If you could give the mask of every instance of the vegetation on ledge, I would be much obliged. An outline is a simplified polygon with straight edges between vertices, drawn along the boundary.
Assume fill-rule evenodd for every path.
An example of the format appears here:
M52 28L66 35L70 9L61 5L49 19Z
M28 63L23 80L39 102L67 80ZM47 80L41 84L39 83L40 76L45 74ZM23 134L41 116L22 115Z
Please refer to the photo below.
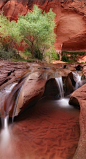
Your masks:
M56 36L54 32L55 24L55 14L52 10L52 9L47 13L43 12L42 10L37 7L39 6L34 5L33 10L34 11L29 12L24 16L19 16L19 18L17 22L13 20L14 21L11 21L8 19L2 14L0 16L0 59L8 60L9 59L17 61L26 61L33 62L37 60L37 59L45 61L50 62L53 60L59 60L59 58L60 54L57 53L54 47ZM78 58L78 57L82 56L86 54L86 52L72 52L62 51L62 61L67 62L77 62Z
M1 14L0 17L0 57L3 59L9 59L11 58L16 59L20 57L16 55L19 55L19 47L22 45L24 54L27 54L27 60L30 58L35 59L33 58L39 59L41 60L47 56L51 56L46 53L54 49L53 46L56 36L54 32L55 24L55 19L54 21L55 15L55 14L52 10L52 9L47 13L44 12L35 5L34 4L33 11L29 12L24 16L19 16L19 18L17 22L13 21L11 21ZM55 50L54 51L55 53ZM54 55L53 56L54 58Z
M86 52L71 52L73 51L70 52L66 51L62 51L62 61L72 63L77 62L79 58L80 58L85 55L86 55Z

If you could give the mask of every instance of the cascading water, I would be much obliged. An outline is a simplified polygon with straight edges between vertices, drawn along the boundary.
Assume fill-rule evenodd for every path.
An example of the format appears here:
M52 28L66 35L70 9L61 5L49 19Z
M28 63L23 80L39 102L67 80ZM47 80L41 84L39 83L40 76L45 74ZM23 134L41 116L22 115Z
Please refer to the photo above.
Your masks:
M60 77L56 78L55 79L58 85L60 96L62 99L64 96L63 83L61 75Z
M73 72L72 71L74 80L76 82L75 86L75 90L79 88L81 86L82 86L81 76L76 72L77 73Z
M19 146L15 146L19 144L20 147L21 141L20 143L19 137L16 136L18 135L13 136L15 133L13 134L11 130L10 129L10 125L8 128L8 122L9 116L5 116L7 117L3 118L3 130L1 132L0 139L1 137L1 142L0 147L1 145L0 149L1 149L0 153L4 153L3 154L3 156L0 154L1 157L0 158L5 159L9 159L7 158L13 159L11 158L16 158L17 153L14 153L17 151L15 151L17 148L16 149L14 148ZM69 99L65 98L64 99L64 95L63 84L62 77L60 77L56 78L56 79L58 86L60 94L61 99L57 101L59 106L63 108L61 109L67 108L69 109L70 108L72 109L71 105L70 107L68 103ZM14 90L17 88L13 89L13 88L16 84L15 82L14 84L6 87L5 89L5 93L8 94L11 92L11 93L13 92L12 89ZM18 99L18 95L17 93L16 101L14 107L13 115L14 117L16 106L16 104ZM28 142L27 138L28 131L26 131L27 133L26 135L23 135L27 137L25 139L26 140L22 139L25 141L27 141L25 144L26 145L28 145L27 143L30 143ZM16 134L19 134L20 138L21 139L24 138L18 133ZM18 130L17 128L17 132L19 132L20 129L21 131L20 126ZM58 113L55 115L58 116L60 114ZM65 120L62 117L61 121ZM23 145L22 143L21 148L22 148L22 146L24 149L25 145L24 148L22 145ZM51 117L53 116L49 117L51 119L53 118ZM24 132L25 130L27 128L24 128ZM22 157L17 157L18 159ZM50 112L48 113L52 115L51 113ZM16 138L17 137L18 139L18 140L14 138ZM20 153L21 152L23 151L21 150L23 149L21 149ZM56 109L55 107L55 111L56 113ZM26 158L28 157L24 157L22 158ZM53 107L52 110L53 112ZM58 108L58 110L57 113L59 110ZM62 116L64 117L63 114ZM56 118L57 121L57 116ZM66 114L65 116L67 116ZM53 123L52 125L54 125ZM47 127L46 125L45 127ZM16 132L15 130L14 132ZM24 134L23 132L22 134ZM26 154L25 152L24 154ZM29 156L28 154L27 156ZM55 122L56 124L56 121ZM57 128L56 129L57 131ZM57 135L57 132L56 133ZM15 142L16 141L18 142Z
M10 87L9 84L6 88L5 86L5 91L6 93L10 93L14 87L17 83L13 83Z
M3 118L3 128L1 132L1 145L2 147L6 147L6 145L8 145L9 140L10 136L8 126L8 121L9 117L7 116Z
M20 91L22 87L21 87L19 91L18 92L18 93L15 103L12 116L12 121L13 123L14 119L16 108L17 104Z
M8 117L7 115L4 119L4 129L7 129L8 127Z
M12 90L15 86L17 83L14 83L10 84L4 88L4 89L0 91L0 114L1 118L2 118L8 115L10 113L8 112L7 111L5 108L6 103L6 99L10 100L8 99L10 99L9 94L10 94ZM2 125L3 125L3 124L2 123Z
M69 107L70 106L69 103L69 98L64 98L64 94L63 85L62 77L57 77L59 78L55 78L56 81L58 85L60 96L60 100L59 98L58 103L61 107L65 107L65 106ZM75 89L75 90L79 88L81 85L82 87L82 83L81 76L76 72L77 73L73 72L72 71L74 80L76 82Z
M64 96L64 92L63 85L62 77L61 76L57 78L55 78L55 79L58 85L60 95L60 99L58 100L57 101L58 105L61 107L66 107L64 108L69 107L71 108L71 106L69 104L69 98L65 98Z
M13 154L14 152L13 151L11 137L10 133L10 129L8 125L9 116L8 113L10 112L6 112L4 109L4 102L5 100L11 92L13 88L14 88L17 83L12 83L14 84L11 84L7 86L2 90L4 91L1 91L0 98L2 100L1 103L1 108L3 108L3 110L1 109L4 113L2 114L1 112L1 116L2 128L0 135L0 154L2 157L2 159L5 159L6 157L9 158L13 158Z
M9 139L9 134L8 125L9 115L7 115L7 114L4 110L4 102L6 97L12 90L17 83L13 83L13 84L6 86L2 92L1 100L2 99L4 100L2 101L1 102L1 106L3 109L3 113L4 111L3 115L4 113L3 117L1 113L1 119L3 130L2 128L1 135L1 144L2 146L6 145Z

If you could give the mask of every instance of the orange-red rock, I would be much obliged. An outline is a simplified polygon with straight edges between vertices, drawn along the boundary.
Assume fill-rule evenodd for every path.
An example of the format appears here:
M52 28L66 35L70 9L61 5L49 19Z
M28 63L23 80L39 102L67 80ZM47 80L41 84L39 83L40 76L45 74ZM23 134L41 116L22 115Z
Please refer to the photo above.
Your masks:
M85 149L86 151L85 147L86 149L86 84L84 85L78 89L74 92L72 94L70 98L70 103L76 105L74 106L79 106L80 104L80 115L79 119L80 127L80 137L77 150L75 154L74 159L85 159L86 157Z
M65 1L65 0L62 1L58 0L37 0L13 0L7 1L9 0L4 1L2 0L0 2L0 8L4 13L4 15L9 16L11 20L13 19L17 20L19 14L24 15L29 11L32 10L33 4L36 4L41 8L47 12L48 12L51 7L56 14L55 21L56 21L56 25L55 32L57 36L56 39L55 47L57 51L62 49L63 50L81 50L86 49L86 44L85 46L86 40L86 6L84 0L81 1L77 0L72 1L72 0Z

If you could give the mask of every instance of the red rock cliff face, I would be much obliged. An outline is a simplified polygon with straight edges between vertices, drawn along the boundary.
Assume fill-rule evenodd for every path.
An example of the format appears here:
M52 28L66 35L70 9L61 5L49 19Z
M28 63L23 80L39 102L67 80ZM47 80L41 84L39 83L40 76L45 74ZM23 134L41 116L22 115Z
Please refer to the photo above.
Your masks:
M86 4L85 0L80 1L80 0L42 0L0 0L0 10L3 11L4 15L8 16L12 20L17 20L19 14L24 15L29 11L32 10L33 5L36 4L41 8L47 12L51 7L56 14L55 21L56 21L56 25L55 32L57 36L55 46L56 50L61 50L61 48L64 50L85 50L86 48Z

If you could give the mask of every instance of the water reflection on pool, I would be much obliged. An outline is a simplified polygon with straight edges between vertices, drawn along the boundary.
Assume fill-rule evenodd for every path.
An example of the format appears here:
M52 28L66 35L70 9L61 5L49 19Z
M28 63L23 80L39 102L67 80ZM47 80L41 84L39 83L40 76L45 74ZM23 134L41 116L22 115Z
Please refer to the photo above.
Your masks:
M72 159L77 147L78 142L79 138L79 110L73 107L68 104L68 98L64 99L52 101L43 100L41 101L33 108L26 110L21 117L22 120L16 122L10 126L11 128L10 132L11 138L12 147L15 153L15 159ZM5 159L9 158L10 155L8 155L8 158Z

